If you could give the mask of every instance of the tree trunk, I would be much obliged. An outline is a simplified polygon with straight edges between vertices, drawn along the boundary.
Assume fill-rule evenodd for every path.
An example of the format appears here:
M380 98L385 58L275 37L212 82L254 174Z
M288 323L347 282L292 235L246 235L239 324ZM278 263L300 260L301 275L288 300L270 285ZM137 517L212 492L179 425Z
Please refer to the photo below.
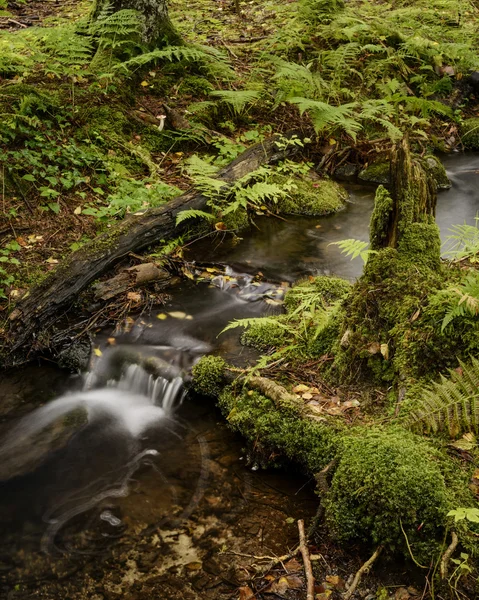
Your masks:
M147 46L154 47L158 45L171 44L173 45L181 43L181 39L171 23L168 12L167 0L96 0L92 15L94 21L107 5L112 12L116 12L126 9L132 9L137 11L141 15L142 25L142 40Z
M3 347L4 367L11 366L30 359L49 347L45 332L61 315L70 310L78 299L80 293L92 282L130 252L138 252L162 240L177 236L188 228L188 220L176 227L176 216L180 211L190 209L204 209L207 199L195 190L190 190L162 207L150 210L139 216L132 216L112 227L109 232L97 237L69 256L17 305L10 315L8 329ZM281 136L281 150L277 146L278 136L274 136L250 148L217 174L217 178L229 185L263 164L275 162L294 152L295 147L284 143L284 136ZM290 134L297 135L297 131Z

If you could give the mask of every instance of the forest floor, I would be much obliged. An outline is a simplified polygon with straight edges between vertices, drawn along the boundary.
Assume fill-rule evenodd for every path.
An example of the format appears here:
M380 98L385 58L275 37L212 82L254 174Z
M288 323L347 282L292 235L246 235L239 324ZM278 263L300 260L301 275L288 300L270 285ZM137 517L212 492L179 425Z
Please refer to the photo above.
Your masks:
M152 191L164 183L169 187L164 196L169 198L191 187L192 179L187 170L187 159L197 153L215 157L218 167L228 163L248 147L272 134L311 125L311 120L286 103L279 103L274 113L267 107L245 112L225 107L204 126L198 128L190 107L197 102L208 102L213 87L233 92L258 83L259 59L278 49L285 42L278 35L295 14L296 2L205 0L172 0L170 7L171 18L185 41L206 46L225 52L236 77L231 81L205 77L191 69L168 64L131 76L124 91L120 77L104 87L102 81L83 80L79 72L58 75L53 66L50 72L35 67L25 76L0 75L0 99L10 86L28 84L47 96L56 94L61 83L62 115L55 123L50 106L41 113L43 100L38 101L42 123L35 122L27 102L17 109L24 112L12 128L20 138L2 142L8 156L2 165L0 232L0 252L5 268L0 278L0 308L6 320L16 301L60 263L65 256L112 226L116 220L152 205ZM30 583L30 596L56 600L64 597L101 599L192 598L256 600L261 597L276 597L294 600L304 597L304 579L296 559L261 574L256 564L258 546L251 542L244 557L240 545L235 547L238 556L212 560L206 573L192 563L186 595L184 580L173 573L148 577L148 557L157 560L157 538L155 530L131 531L128 539L105 551L106 559L99 565L94 556L86 557L82 566L61 563L53 580L49 568L39 555L24 575ZM317 600L339 599L344 591L344 583L364 562L364 547L340 547L321 528L309 550L316 559ZM89 2L38 1L14 4L0 18L0 35L23 36L27 40L30 26L48 29L87 15ZM362 598L407 600L428 598L428 582L406 563L383 560L364 581ZM371 142L354 144L337 134L322 140L321 144L303 155L317 164L336 146L344 145L350 159L364 164L390 146L390 140L381 135ZM227 525L212 518L209 505L198 516L197 530L188 532L210 557L218 550L210 531ZM460 147L459 124L438 118L430 129L446 150ZM15 161L25 165L26 180L11 179L8 194L5 173ZM144 564L134 573L132 547L141 548L146 556ZM111 307L110 321L132 302L125 296ZM159 116L167 112L166 137L158 143ZM124 260L122 267L148 260L151 255L131 255ZM270 515L251 516L251 530L259 530ZM119 583L133 581L127 595L120 595ZM24 590L12 590L8 599L25 599ZM54 164L59 160L53 171L41 173L41 162ZM283 537L285 555L291 548L291 536ZM456 105L462 101L462 84L458 79ZM476 116L477 105L468 105L466 116ZM135 199L131 206L121 202L126 195ZM299 47L294 50L294 59L300 60L303 54ZM22 136L32 141L24 153ZM65 175L68 170L76 180L73 185ZM181 258L181 240L177 242L176 255ZM217 456L215 468L221 469L221 456ZM239 585L238 572L243 571L243 585ZM99 327L93 318L92 333ZM101 537L101 523L95 533ZM146 304L156 297L153 291Z

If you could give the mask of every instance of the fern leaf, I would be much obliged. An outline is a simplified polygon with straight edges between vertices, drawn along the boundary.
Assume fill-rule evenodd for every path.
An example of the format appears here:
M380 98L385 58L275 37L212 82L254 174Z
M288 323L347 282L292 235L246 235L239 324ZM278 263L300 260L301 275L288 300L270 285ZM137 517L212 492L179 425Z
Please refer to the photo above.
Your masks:
M351 256L351 261L359 256L360 256L363 261L366 262L370 254L375 253L375 251L368 249L370 243L355 239L347 239L345 240L341 240L337 242L332 242L328 245L336 245L340 248L341 252L347 256Z
M252 103L260 97L260 92L256 90L215 90L210 93L210 95L231 106L237 115L241 113L247 105Z
M279 327L283 328L289 332L290 328L277 320L273 318L269 317L258 317L256 318L250 318L238 319L231 322L218 334L218 336L232 329L240 327L247 328L254 325L259 324L271 325L275 327Z
M176 226L177 226L184 221L189 219L198 218L202 218L210 221L214 220L214 216L210 213L203 211L195 209L191 209L187 210L180 211L177 215L176 220Z
M416 407L406 419L409 425L414 428L421 427L433 432L446 431L453 437L468 431L479 432L479 360L473 358L470 365L460 362L461 372L451 371L449 379L442 376L440 381L424 389Z

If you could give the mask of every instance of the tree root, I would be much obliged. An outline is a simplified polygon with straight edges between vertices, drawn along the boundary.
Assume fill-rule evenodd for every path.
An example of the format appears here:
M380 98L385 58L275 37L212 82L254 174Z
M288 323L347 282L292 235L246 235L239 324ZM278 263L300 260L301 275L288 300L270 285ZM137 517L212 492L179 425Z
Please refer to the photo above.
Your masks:
M383 550L383 546L379 546L373 554L361 567L357 572L351 585L343 597L343 600L350 600L360 582L363 575L368 573L372 566Z
M450 544L444 553L441 559L440 566L440 571L441 579L443 580L446 578L448 569L449 561L458 544L459 540L456 532L452 531L451 534L452 540Z
M307 600L314 600L314 575L313 577L311 562L307 545L304 528L304 520L298 520L298 525L300 544L300 550L302 555L304 567L307 583Z

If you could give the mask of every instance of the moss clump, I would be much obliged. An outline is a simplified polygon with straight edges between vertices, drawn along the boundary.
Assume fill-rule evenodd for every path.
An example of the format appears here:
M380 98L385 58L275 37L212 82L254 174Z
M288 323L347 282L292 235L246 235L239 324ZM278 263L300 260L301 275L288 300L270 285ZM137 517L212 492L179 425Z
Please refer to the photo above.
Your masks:
M461 130L461 136L462 142L465 148L473 150L479 150L479 118L474 118L466 119L462 125Z
M313 473L322 469L336 455L340 440L339 429L332 424L331 425L301 418L297 408L289 404L283 407L279 407L270 399L255 391L242 391L237 395L231 386L224 390L219 399L219 406L227 418L229 425L244 436L254 447L255 452L266 460L280 451L285 457L300 463Z
M221 217L224 224L229 231L240 231L248 228L250 224L247 210L243 208L239 208L235 211L230 213L223 217Z
M292 312L300 306L308 296L315 295L319 296L318 300L325 306L330 306L336 302L346 297L351 291L351 284L347 281L341 278L324 276L319 276L314 278L299 282L292 289L288 291L285 297L285 306L288 312Z
M436 156L432 155L426 155L423 160L423 165L425 169L432 177L435 181L438 189L449 189L452 185L446 173L446 171L441 161Z
M203 356L200 360L192 369L193 381L193 387L195 391L206 396L217 397L224 386L224 376L227 364L221 357L213 356Z
M368 183L379 184L386 185L390 183L390 167L389 162L383 161L379 161L371 164L361 170L358 176L360 180L364 181Z
M389 193L382 184L377 189L375 196L375 202L370 224L370 244L371 250L377 250L383 247L387 241L387 233L389 230L390 219L392 218L393 206L393 201Z
M273 323L270 318L266 323L259 320L245 330L241 337L241 344L252 347L260 351L265 351L271 348L277 348L285 344L292 337L292 333L281 324L285 321L284 315L277 317L277 324Z
M448 460L422 438L399 428L390 430L361 428L354 437L344 440L344 448L325 504L327 519L341 541L358 539L386 546L389 551L401 551L409 557L406 535L413 554L419 559L430 559L431 551L438 550L443 537L447 513L453 506L440 463Z
M321 216L337 212L343 208L348 195L344 188L335 182L328 180L312 180L307 176L301 176L289 177L280 175L276 175L272 178L272 182L282 186L294 184L287 197L281 198L274 207L277 212L285 214L292 214L314 216Z

